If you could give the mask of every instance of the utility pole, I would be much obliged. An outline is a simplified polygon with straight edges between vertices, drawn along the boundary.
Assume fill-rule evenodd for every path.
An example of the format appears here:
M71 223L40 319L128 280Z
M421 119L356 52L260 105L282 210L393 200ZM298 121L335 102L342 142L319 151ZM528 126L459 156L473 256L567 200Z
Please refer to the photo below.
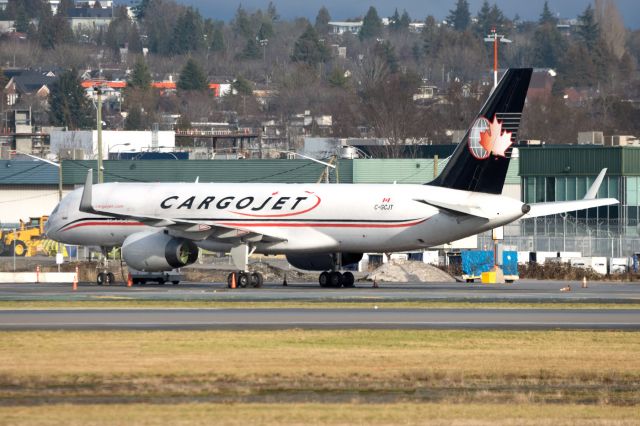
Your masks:
M493 64L494 82L494 90L497 86L498 80L497 76L498 70L498 43L511 43L512 41L508 39L503 35L498 35L495 27L491 29L491 33L484 38L485 42L493 42L494 58Z
M103 164L102 141L102 91L100 87L96 87L95 89L97 96L97 143L98 157L97 161L98 175L98 183L103 183Z

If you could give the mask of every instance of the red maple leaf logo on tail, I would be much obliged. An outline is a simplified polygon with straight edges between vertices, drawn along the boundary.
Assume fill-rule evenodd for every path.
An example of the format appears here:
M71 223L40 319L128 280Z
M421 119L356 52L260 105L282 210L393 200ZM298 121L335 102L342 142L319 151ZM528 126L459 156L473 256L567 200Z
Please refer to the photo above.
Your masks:
M480 144L486 151L495 155L496 156L506 157L505 152L512 144L511 140L512 132L502 132L502 123L494 116L493 121L491 122L488 130L480 132Z

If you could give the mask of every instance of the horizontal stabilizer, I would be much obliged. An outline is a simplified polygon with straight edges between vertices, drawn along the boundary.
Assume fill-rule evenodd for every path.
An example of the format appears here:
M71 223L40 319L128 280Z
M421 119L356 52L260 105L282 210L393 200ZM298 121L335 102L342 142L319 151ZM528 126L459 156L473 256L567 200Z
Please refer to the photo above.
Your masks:
M469 215L489 219L493 217L488 213L484 211L480 208L476 206L470 205L466 205L454 204L437 201L432 201L420 200L416 199L415 201L435 207L440 210L442 210L455 215Z
M530 209L528 213L523 216L523 218L530 218L556 214L604 206L608 205L619 204L618 200L613 198L601 199L596 199L597 194L604 179L607 169L604 167L586 193L585 197L580 200L555 202L539 203L529 204Z
M528 213L523 216L523 218L530 218L556 214L609 205L617 204L619 201L613 198L609 198L605 199L586 199L570 201L558 202L538 203L530 204L530 209Z

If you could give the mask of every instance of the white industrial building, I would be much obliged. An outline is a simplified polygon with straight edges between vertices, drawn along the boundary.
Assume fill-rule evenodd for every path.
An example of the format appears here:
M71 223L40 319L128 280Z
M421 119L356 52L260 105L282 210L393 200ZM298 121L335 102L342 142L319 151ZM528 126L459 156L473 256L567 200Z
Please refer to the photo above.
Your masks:
M109 159L109 153L128 152L144 152L148 151L171 152L175 150L175 131L102 131L102 159ZM97 159L98 147L98 136L96 130L83 130L79 131L53 131L50 136L50 152L56 159L61 154L63 158L80 159Z

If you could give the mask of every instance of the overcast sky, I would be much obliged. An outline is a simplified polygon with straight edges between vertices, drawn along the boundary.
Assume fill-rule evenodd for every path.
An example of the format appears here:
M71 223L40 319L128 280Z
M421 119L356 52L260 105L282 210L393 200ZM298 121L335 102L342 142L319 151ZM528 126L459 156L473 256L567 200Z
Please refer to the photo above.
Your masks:
M396 7L401 12L405 8L413 20L422 20L428 15L432 15L439 19L443 19L453 7L457 0L298 0L273 0L281 17L288 20L297 17L304 17L314 20L318 10L322 5L327 6L333 20L342 20L359 16L363 16L371 5L375 6L381 17L392 15ZM192 5L198 8L204 16L227 21L232 19L239 4L249 10L265 9L270 0L175 0L179 3ZM517 12L523 20L536 20L540 14L545 0L490 0L490 4L497 3L507 17L513 18ZM587 0L549 0L549 4L552 11L563 18L573 18L582 12L591 1ZM617 4L627 27L637 30L640 26L640 0L617 0ZM469 0L472 14L476 14L483 0Z

